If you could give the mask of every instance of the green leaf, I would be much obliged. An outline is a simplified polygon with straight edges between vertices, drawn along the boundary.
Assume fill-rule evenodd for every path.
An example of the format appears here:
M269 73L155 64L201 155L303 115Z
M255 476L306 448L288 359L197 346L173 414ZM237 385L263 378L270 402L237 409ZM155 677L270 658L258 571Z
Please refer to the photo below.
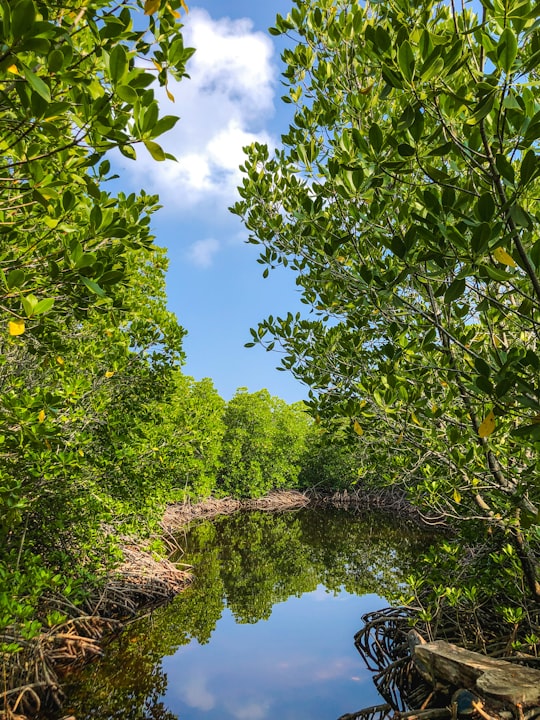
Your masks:
M33 28L36 16L36 12L34 4L31 0L18 0L12 3L11 27L13 36L16 40L30 33Z
M409 157L414 156L416 152L415 148L410 145L406 143L402 143L400 144L399 144L397 149L399 154L403 157Z
M466 284L465 279L455 279L451 284L446 291L444 297L446 303L451 302L462 296L465 291Z
M33 313L35 315L43 314L50 311L54 305L54 298L46 298L39 301L34 308Z
M379 25L375 29L375 37L378 49L385 52L391 47L392 42L389 34L383 26Z
M144 140L144 144L146 148L154 160L158 161L162 161L166 160L166 155L164 151L161 146L153 141L149 140Z
M534 442L540 442L540 423L535 423L516 428L512 430L510 434L516 437L525 437L529 438Z
M467 120L467 124L477 124L488 115L491 111L493 107L495 99L494 93L490 92L480 100L472 116Z
M383 143L383 136L382 132L380 128L377 124L372 124L369 129L369 141L371 146L377 153L381 150Z
M128 64L127 55L126 51L123 45L118 44L111 51L109 59L109 71L113 84L117 84L123 77L126 72Z
M538 167L538 159L534 150L530 148L525 154L522 161L520 171L520 180L522 185L526 185L537 173Z
M172 129L176 124L179 120L179 117L175 116L168 115L161 118L156 122L152 130L151 134L152 138L156 137Z
M49 103L50 103L51 99L49 87L47 85L44 81L28 68L24 65L22 65L23 74L29 84L38 94L41 97Z
M106 293L100 286L98 283L82 275L81 274L80 278L84 285L93 293L94 293L100 297L106 297Z
M480 220L486 222L492 219L495 212L495 203L491 193L485 193L481 195L477 202L477 210L478 216Z
M385 81L386 81L388 85L394 88L401 89L403 88L403 84L400 77L392 67L384 63L381 68L381 72Z
M121 153L122 154L126 157L131 159L136 160L136 152L134 148L130 145L120 145L118 148Z
M54 49L49 53L47 63L48 69L50 73L55 73L62 69L64 61L64 55L60 49Z
M477 357L474 361L475 367L480 376L489 377L491 373L491 369L488 363L481 357Z
M497 168L502 177L510 183L513 184L515 180L515 173L514 169L512 165L505 155L501 154L497 154L495 160Z
M516 224L521 227L528 228L532 228L533 222L528 213L521 207L517 204L513 204L510 208L510 215Z
M125 102L132 105L137 101L139 96L134 88L129 85L124 84L120 84L116 87L115 91L119 98Z
M408 81L412 80L414 73L415 60L413 51L409 41L405 40L400 46L398 50L398 63L403 76Z
M15 269L11 270L7 276L6 283L8 289L13 289L21 286L25 279L25 273L19 269Z
M22 304L27 317L31 317L34 313L36 305L37 307L38 302L37 298L32 294L30 294L22 298Z
M497 55L498 65L506 74L510 73L518 52L518 43L515 35L511 28L507 26L501 34L497 48Z
M141 124L141 131L146 134L153 130L154 127L158 120L159 112L157 102L153 101L145 108Z

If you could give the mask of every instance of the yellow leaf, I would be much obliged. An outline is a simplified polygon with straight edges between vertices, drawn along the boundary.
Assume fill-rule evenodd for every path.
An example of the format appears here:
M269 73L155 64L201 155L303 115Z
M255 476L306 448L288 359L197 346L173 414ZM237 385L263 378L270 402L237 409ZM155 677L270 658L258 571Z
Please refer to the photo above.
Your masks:
M374 86L374 84L371 84L371 85L365 88L359 90L360 94L364 94L363 95L370 93Z
M171 102L175 103L175 97L169 90L167 86L165 87L167 96Z
M38 420L41 424L43 422L46 416L45 412L43 409L39 412L38 416Z
M411 418L413 422L419 426L421 425L419 421L414 412L411 412Z
M453 492L453 498L455 502L459 504L461 501L462 497L457 488L455 488Z
M183 8L186 13L189 13L189 9L187 5L184 0L180 0L180 4L182 8Z
M396 442L397 444L401 444L401 443L403 440L403 433L399 433L401 434L397 437Z
M79 456L83 457L84 455L84 451L81 449L79 449L78 452Z
M61 356L57 356L56 359L56 361L59 365L63 366L64 365L64 361L62 357Z
M17 336L23 334L25 331L25 322L21 319L17 319L8 323L8 331L11 336Z
M116 373L113 371L106 371L105 373L105 377L107 378L111 378Z
M488 414L481 424L478 430L479 437L486 437L492 434L495 429L495 417L492 409Z
M13 74L19 74L19 72L17 66L14 64L13 64L7 68L7 71Z
M353 425L353 427L354 431L360 436L362 436L364 431L356 419Z
M159 8L162 0L146 0L144 8L144 15L151 15L156 12Z
M152 60L153 64L158 71L159 72L161 72L163 69L162 65L154 59Z
M516 267L516 263L509 253L501 247L495 249L493 254L495 259L499 262L508 266Z

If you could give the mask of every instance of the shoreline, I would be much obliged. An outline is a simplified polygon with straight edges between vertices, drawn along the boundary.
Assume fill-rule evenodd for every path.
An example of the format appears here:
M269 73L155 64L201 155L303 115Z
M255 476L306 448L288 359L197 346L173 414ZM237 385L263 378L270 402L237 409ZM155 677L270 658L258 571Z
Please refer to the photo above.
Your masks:
M150 611L171 600L190 585L192 577L191 569L174 563L167 558L157 560L133 541L122 546L124 559L87 603L86 611L51 600L51 609L59 609L71 616L64 623L42 631L38 636L27 641L13 628L8 628L0 637L0 642L19 642L22 650L3 657L3 688L1 693L0 720L23 720L45 710L57 711L61 709L64 698L62 687L63 679L73 670L94 661L103 655L104 647L129 624L146 611ZM175 548L174 534L195 520L205 520L242 511L259 510L270 512L290 511L306 507L334 507L356 512L386 512L401 520L411 521L433 530L432 526L400 493L380 491L369 493L364 491L328 493L295 491L274 491L263 497L254 499L208 498L194 503L190 501L169 505L165 510L161 524L164 542Z

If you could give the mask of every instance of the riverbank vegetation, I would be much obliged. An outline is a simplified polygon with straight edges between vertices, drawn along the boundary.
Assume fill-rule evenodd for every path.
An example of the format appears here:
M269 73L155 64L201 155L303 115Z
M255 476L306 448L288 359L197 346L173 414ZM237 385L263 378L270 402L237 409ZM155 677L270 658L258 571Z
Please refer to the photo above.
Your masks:
M166 252L155 243L149 226L159 200L143 191L137 196L110 191L112 150L130 158L147 150L157 162L168 157L156 139L178 120L159 111L155 96L171 77L181 79L193 50L184 47L180 20L187 7L182 1L111 4L106 0L68 6L36 0L0 2L2 50L0 61L1 87L0 284L2 313L0 415L2 419L0 477L0 642L4 700L19 712L39 705L42 688L54 687L51 659L79 642L84 657L84 625L89 648L114 616L131 615L133 596L145 602L147 593L131 582L147 552L164 553L160 523L166 503L215 495L260 496L275 487L295 486L312 424L301 406L290 407L267 393L241 391L226 404L209 380L196 381L182 374L184 330L165 304ZM121 564L131 557L131 572Z
M357 436L362 476L405 488L417 504L456 529L457 536L428 561L423 587L430 599L421 606L428 617L444 606L459 604L472 612L489 601L498 607L500 623L517 626L540 599L539 451L540 447L539 326L540 314L539 161L540 107L538 100L540 41L536 6L526 0L484 0L477 6L397 0L363 4L334 0L297 1L288 17L279 16L271 34L287 38L284 79L289 90L282 100L294 106L294 118L277 151L256 143L247 149L240 200L233 208L251 233L250 242L260 245L265 275L278 265L291 267L309 313L268 318L252 331L254 343L283 349L282 366L311 386L310 409L330 429L346 425Z
M538 334L540 318L539 160L540 110L537 94L540 36L535 7L526 0L484 0L480 13L433 2L384 1L371 6L336 0L300 1L270 32L291 37L284 76L297 114L277 153L258 143L247 150L241 199L232 210L242 217L269 270L278 263L292 268L310 316L269 317L253 333L253 342L285 350L282 365L311 387L309 403L290 406L264 391L240 390L226 403L208 379L197 381L182 374L184 329L165 304L166 253L152 237L151 220L159 198L111 191L111 151L132 158L141 150L160 162L170 157L157 139L178 121L158 109L157 92L163 89L171 102L168 78L183 79L192 50L184 47L181 22L184 0L61 4L35 0L0 1L1 42L0 197L0 284L2 320L0 378L0 652L6 666L59 628L100 607L99 594L133 542L145 552L164 553L160 522L167 504L213 496L260 497L276 489L354 490L359 487L392 487L408 496L431 521L453 526L457 533L426 561L430 575L410 577L411 597L427 622L444 606L477 610L490 601L501 624L519 629L540 599L539 478L540 406ZM33 704L34 682L7 696L13 708L25 693ZM515 632L514 644L537 648L538 635Z

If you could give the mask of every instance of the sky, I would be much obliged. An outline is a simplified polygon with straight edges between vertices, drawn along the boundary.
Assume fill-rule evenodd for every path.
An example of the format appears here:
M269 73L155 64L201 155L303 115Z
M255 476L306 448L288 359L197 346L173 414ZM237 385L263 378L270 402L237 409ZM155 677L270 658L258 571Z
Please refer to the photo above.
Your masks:
M247 387L251 393L263 388L291 403L306 398L308 390L288 373L275 370L281 357L258 346L249 350L243 345L251 340L249 330L270 314L278 315L301 310L294 274L288 270L273 271L267 279L262 278L264 267L256 262L258 248L246 243L247 233L240 220L227 210L237 199L236 188L241 178L238 167L243 161L242 147L256 140L277 147L282 133L287 131L290 108L279 100L285 89L280 85L282 38L274 38L266 31L275 21L276 13L287 15L293 0L188 0L189 12L183 20L184 46L197 48L186 69L191 78L168 86L175 99L174 105L164 94L159 95L161 113L181 116L175 128L159 138L159 143L179 161L156 163L141 149L136 163L122 158L115 161L124 190L159 193L162 209L152 218L157 245L167 247L171 265L167 277L168 305L188 333L183 346L188 358L183 372L198 379L210 376L223 399L230 399L238 387Z

